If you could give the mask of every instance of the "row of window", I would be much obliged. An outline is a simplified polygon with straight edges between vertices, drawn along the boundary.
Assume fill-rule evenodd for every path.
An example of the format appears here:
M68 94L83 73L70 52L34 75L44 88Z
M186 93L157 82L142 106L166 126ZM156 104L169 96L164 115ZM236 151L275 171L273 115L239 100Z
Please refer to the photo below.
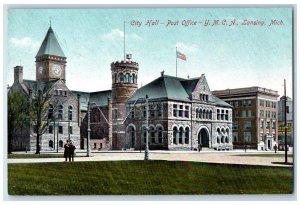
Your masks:
M270 118L271 116L270 114L272 114L272 116L273 120L274 118L275 120L277 113L272 111L273 112L268 111L260 110L260 117L264 118L262 117Z
M217 137L217 142L218 144L223 143L229 143L229 139L227 135L226 137L224 136L220 137Z
M173 117L182 117L189 118L190 107L186 105L173 104Z
M234 107L240 107L240 105L244 107L248 106L248 107L252 106L252 101L250 100L245 100L241 101L229 101L229 104Z
M49 147L52 148L54 147L54 142L51 140L49 140ZM61 140L60 139L58 147L59 146L61 149L63 146L63 141Z
M266 127L264 128L269 129L270 129L271 122L270 121L266 121ZM276 122L274 121L272 121L272 129L276 129ZM260 121L260 128L263 129L264 127L264 121Z
M247 130L245 129L251 129L252 128L252 124L251 121L245 121L243 125L243 129ZM232 129L234 130L238 130L238 124L235 120L232 124Z
M217 109L217 120L229 120L229 111L227 110L221 109Z
M152 126L150 126L149 129L149 143L154 144L162 144L163 142L163 127L159 126L156 128L155 128ZM136 131L134 127L133 126L129 126L127 130L128 135L130 139L130 145L131 147L135 147L136 133ZM146 143L146 139L147 133L145 129L143 131L143 142Z
M241 112L237 110L235 111L234 112L234 117L244 117L242 118L252 117L252 111L250 110L244 110Z
M189 127L186 127L185 129L182 127L179 128L175 127L173 129L173 144L189 144Z
M54 132L54 127L53 125L49 125L48 128L48 132L49 134L53 134ZM63 126L59 125L58 128L58 132L59 134L63 134ZM69 130L68 129L68 134L73 134L73 130L72 126L68 126ZM37 127L35 124L33 127L33 132L36 133L37 133Z
M55 95L66 96L67 96L67 91L64 91L60 89L56 89L55 91Z
M134 74L126 73L127 74L120 73L116 74L118 73L115 73L113 79L113 83L135 83L136 85L137 81L137 75L133 73Z
M205 94L200 94L200 96L199 96L201 101L208 101L209 99L209 95Z
M58 105L57 110L57 119L59 120L63 120L64 110L64 106L62 105ZM54 108L52 104L49 104L48 113L48 119L50 119L54 117ZM73 106L69 105L71 106L68 106L68 120L72 121L73 117Z
M266 107L276 108L276 104L277 102L270 101L266 100L260 100L260 106L263 107L265 106Z
M247 131L245 131L243 136L243 140L241 141L247 142L251 142L251 132ZM238 142L239 141L238 138L237 134L233 134L233 142Z
M196 118L199 119L208 119L212 120L212 111L210 110L203 109L203 111L200 107L200 109L196 108Z

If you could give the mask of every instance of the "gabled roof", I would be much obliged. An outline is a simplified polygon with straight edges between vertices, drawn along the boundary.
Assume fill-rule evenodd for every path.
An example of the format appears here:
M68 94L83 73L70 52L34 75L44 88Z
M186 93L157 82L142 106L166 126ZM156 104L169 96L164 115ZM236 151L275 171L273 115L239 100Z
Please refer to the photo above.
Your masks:
M33 92L37 90L37 87L38 85L38 89L43 90L45 92L49 90L56 82L60 80L61 79L57 79L48 81L39 81L39 82L32 80L25 80L24 78L23 82L27 89L29 90L29 89L33 91Z
M146 85L138 89L128 101L131 102L135 101L140 98L144 98L148 94L149 100L158 99L168 99L186 101L190 101L190 94L194 91L199 80L203 79L204 75L198 78L190 79L186 79L165 75L158 78ZM212 103L225 107L231 107L231 105L216 97L212 95Z
M50 27L47 33L37 54L36 57L44 55L52 55L56 56L65 57L65 55L62 50L52 29L50 25Z

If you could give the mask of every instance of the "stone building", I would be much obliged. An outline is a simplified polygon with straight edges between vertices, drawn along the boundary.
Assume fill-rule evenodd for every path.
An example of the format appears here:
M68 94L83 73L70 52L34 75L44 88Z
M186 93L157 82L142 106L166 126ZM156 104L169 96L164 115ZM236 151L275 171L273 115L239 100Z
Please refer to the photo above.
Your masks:
M253 148L260 150L273 150L274 145L278 142L278 106L277 104L278 92L273 90L259 87L249 87L243 88L221 90L213 91L213 94L225 101L233 106L232 132L233 138L233 145L238 148L244 147L244 145L248 145Z
M43 92L50 92L52 96L48 106L48 117L55 116L55 121L51 122L45 133L41 136L40 141L41 150L44 151L58 150L63 149L63 145L68 139L73 141L74 145L79 148L80 144L80 117L79 100L77 95L68 89L66 85L66 79L65 75L66 67L66 58L61 48L51 27L50 27L35 58L36 58L36 81L23 79L23 67L17 65L14 69L14 82L10 89L13 90L17 89L23 92L27 97L29 101L32 97L32 94L37 90L43 90ZM13 149L22 150L36 150L36 135L34 127L28 125L28 126L23 137L25 142L21 147L17 136L17 138L13 141Z

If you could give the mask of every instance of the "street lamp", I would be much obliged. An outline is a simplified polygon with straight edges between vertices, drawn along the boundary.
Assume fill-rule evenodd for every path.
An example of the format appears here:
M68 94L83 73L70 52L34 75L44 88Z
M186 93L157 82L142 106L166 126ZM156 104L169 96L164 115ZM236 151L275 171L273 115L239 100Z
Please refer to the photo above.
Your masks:
M148 96L147 94L145 98L146 102L146 140L145 155L144 160L149 160L149 151L148 136L149 129L148 120L148 108L149 110L148 105Z
M87 113L88 111L87 116L88 114L87 118L88 116L88 122L87 137L87 155L85 156L90 157L91 153L90 140L90 131L91 133L90 124L90 102L88 102L88 108Z

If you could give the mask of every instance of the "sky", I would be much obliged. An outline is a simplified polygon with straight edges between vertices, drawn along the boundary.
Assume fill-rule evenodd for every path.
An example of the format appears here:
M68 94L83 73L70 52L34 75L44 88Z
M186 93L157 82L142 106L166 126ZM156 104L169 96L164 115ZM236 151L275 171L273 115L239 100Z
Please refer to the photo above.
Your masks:
M287 94L292 97L292 8L161 8L107 9L9 9L7 23L7 63L8 84L13 84L13 67L17 65L23 65L24 79L35 80L35 57L49 27L51 17L51 26L67 58L66 79L67 85L71 90L86 91L90 92L111 89L111 76L110 63L116 61L123 60L124 20L125 24L126 53L132 53L132 60L139 63L139 72L138 83L139 87L146 84L159 77L164 69L166 75L176 76L176 49L187 56L187 61L177 59L178 77L187 78L200 77L204 72L211 90L258 86L278 91L279 96L284 94L284 78L287 82ZM258 21L264 21L266 26L248 25L241 25L246 20L251 23ZM186 26L181 25L184 20L197 21L196 25ZM158 25L150 26L146 25L148 20L159 21ZM269 25L272 20L278 20L280 25ZM170 19L175 25L177 20L179 25L166 26ZM235 19L238 24L229 27L230 22ZM219 25L212 26L213 20L219 20ZM203 26L207 19L211 22L209 26ZM221 25L224 18L228 24ZM137 26L137 21L142 22L142 26Z

